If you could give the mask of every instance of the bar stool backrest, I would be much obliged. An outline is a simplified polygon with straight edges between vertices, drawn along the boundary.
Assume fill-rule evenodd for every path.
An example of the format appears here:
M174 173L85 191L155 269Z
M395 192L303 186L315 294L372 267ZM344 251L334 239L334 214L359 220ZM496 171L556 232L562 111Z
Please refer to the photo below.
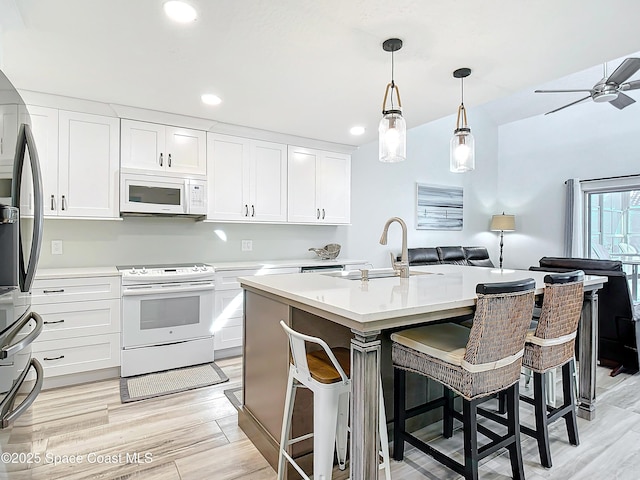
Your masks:
M529 359L529 353L525 354L525 364L533 361L533 366L538 370L546 370L561 365L574 356L575 350L575 338L583 304L583 289L584 273L580 270L569 272L545 275L545 289L540 317L533 338L528 340L536 346L535 350L547 350L543 352L531 353L533 358Z
M476 290L478 297L473 323L470 333L464 359L470 365L478 364L487 365L504 359L521 357L523 352L526 334L533 315L535 282L532 278L518 281L476 285Z
M306 344L307 342L319 345L325 352L340 376L343 383L348 383L349 379L328 345L325 341L319 338L303 334L296 331L287 326L285 322L281 320L280 324L288 335L293 364L299 374L311 380L311 374L308 367Z

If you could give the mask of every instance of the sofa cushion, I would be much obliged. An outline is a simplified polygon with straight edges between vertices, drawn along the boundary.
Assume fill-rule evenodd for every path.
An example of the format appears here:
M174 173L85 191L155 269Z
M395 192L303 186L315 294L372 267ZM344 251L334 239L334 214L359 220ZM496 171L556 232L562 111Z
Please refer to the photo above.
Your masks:
M408 260L410 265L431 265L440 263L438 255L436 248L432 247L426 248L412 248L408 249Z
M489 267L494 267L494 265L490 258L486 247L476 246L471 247L463 247L464 252L468 265L474 266Z
M467 265L467 262L463 248L464 247L458 246L446 246L442 247L436 247L440 261L440 263L447 264Z

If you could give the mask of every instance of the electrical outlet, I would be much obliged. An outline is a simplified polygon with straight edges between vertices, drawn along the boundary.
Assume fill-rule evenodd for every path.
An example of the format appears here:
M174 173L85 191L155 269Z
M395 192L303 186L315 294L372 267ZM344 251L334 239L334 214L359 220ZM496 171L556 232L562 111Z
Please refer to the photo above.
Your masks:
M252 251L252 240L242 240L241 243L241 250L244 251Z
M61 240L52 240L51 243L51 254L54 255L62 255L63 253L63 241Z

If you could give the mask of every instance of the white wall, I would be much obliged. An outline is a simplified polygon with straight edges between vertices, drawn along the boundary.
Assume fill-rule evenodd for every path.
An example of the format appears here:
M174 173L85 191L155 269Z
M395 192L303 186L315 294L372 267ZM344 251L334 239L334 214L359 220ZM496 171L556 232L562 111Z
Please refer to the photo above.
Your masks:
M501 126L499 132L498 193L501 208L516 215L517 232L505 234L505 262L508 266L524 268L537 264L541 256L562 256L564 237L565 180L569 178L588 179L640 173L640 152L637 145L640 134L640 106L636 103L621 111L610 105L587 102L550 115L541 115Z
M213 262L317 258L314 253L308 251L308 247L321 247L329 243L346 244L346 230L350 227L275 225L256 225L204 223L186 219L143 217L130 217L120 221L62 220L45 220L44 239L39 267L48 268L158 264ZM51 240L63 240L63 255L51 255ZM241 252L242 239L253 240L252 252ZM226 242L216 234L216 230L225 232Z
M492 258L497 265L497 238L495 234L487 231L492 213L496 213L496 203L498 151L498 129L481 110L469 110L469 122L476 141L476 170L463 174L457 174L449 172L449 142L455 126L455 117L451 116L411 129L407 133L407 161L394 164L386 164L378 161L378 142L361 146L352 156L352 226L348 231L348 250L350 256L364 257L373 263L375 267L390 266L389 251L397 253L401 250L401 237L400 228L397 224L391 225L387 247L378 244L386 219L399 215L408 225L408 247L451 245L483 245L488 247ZM451 186L462 186L464 207L463 231L439 231L417 230L415 218L416 183Z

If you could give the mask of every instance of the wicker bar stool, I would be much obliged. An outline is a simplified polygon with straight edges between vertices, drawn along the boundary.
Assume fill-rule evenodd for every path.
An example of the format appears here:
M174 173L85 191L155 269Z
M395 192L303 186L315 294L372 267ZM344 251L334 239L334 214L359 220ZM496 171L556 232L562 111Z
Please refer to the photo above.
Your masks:
M340 470L346 469L346 462L349 425L350 371L350 350L346 348L331 348L322 339L297 332L286 325L284 321L279 322L288 335L292 359L289 370L283 420L279 450L278 480L285 479L285 461L288 461L305 480L311 480L288 451L288 446L313 437L313 479L318 480L330 480L332 476L334 452L334 444ZM290 439L291 425L296 389L301 387L308 388L313 394L313 433ZM391 480L387 429L382 389L380 383L379 411L380 469L384 470L385 480ZM307 353L306 343L314 343L322 349Z
M519 281L476 285L477 303L472 328L452 323L424 326L393 333L391 337L395 384L394 393L394 458L402 461L404 454L404 443L407 442L463 476L468 480L476 480L478 476L478 464L481 459L502 448L508 448L514 479L525 479L520 446L518 384L526 335L531 319L534 303L534 279ZM465 464L461 464L405 430L405 421L414 415L443 406L443 437L448 438L453 435L453 418L460 419L463 423ZM406 411L406 371L426 376L444 385L444 397ZM499 435L477 422L477 406L501 391L507 391L507 406L508 430L505 435ZM463 398L463 414L454 410L452 390ZM478 443L478 431L491 441L481 447Z
M579 445L576 415L575 383L575 340L583 302L583 287L584 273L580 271L545 275L545 289L541 314L535 329L527 334L523 366L533 371L534 391L533 399L521 395L520 400L533 405L535 412L535 430L521 425L521 433L536 437L542 465L548 468L552 466L549 444L548 425L561 418L565 419L570 444ZM547 383L544 378L544 373L554 370L562 366L563 404L556 408L547 406Z

